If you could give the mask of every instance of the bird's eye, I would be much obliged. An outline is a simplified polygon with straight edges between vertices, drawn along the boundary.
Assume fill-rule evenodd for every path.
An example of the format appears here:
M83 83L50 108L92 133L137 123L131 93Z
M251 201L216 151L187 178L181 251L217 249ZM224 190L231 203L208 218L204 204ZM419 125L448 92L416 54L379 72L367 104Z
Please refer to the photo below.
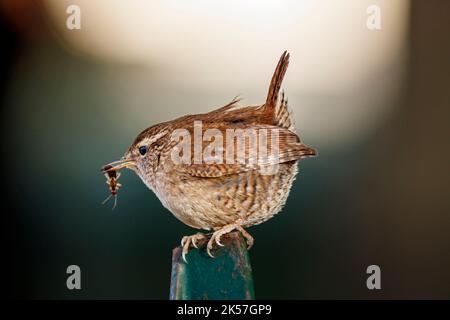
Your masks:
M139 148L139 152L141 155L145 155L147 151L147 146L142 146L140 147Z

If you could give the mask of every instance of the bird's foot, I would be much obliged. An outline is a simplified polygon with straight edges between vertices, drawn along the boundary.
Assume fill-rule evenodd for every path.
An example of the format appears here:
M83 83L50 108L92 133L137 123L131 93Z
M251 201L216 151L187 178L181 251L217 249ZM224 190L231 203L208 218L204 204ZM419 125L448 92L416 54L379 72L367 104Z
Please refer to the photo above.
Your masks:
M193 235L188 236L184 236L181 241L182 251L182 257L185 262L188 263L186 259L186 255L188 252L191 245L195 247L196 248L198 248L197 243L200 240L206 239L206 235L203 234L199 232Z
M249 249L253 246L254 240L252 236L246 231L245 231L240 222L237 222L232 224L226 225L215 231L208 242L207 247L207 252L210 257L214 258L214 257L211 252L214 243L215 243L219 246L225 246L220 242L220 238L224 235L233 231L236 230L240 231L242 235L246 238L247 242L247 249Z

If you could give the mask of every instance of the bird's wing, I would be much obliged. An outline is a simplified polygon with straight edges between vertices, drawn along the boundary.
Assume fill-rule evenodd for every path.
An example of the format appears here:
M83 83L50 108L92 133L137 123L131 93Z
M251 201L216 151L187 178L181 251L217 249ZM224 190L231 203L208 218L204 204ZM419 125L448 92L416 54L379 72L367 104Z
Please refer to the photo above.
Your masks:
M204 139L202 146L201 153L202 157L198 159L199 153L195 154L194 150L193 141L191 147L191 163L187 163L175 164L174 169L181 174L186 174L197 177L206 177L210 178L217 177L249 171L297 160L303 157L316 155L314 150L301 143L297 135L288 129L270 125L253 125L241 128L237 128L231 133L220 127L215 128L221 133L222 138L216 139ZM196 155L198 162L194 161Z

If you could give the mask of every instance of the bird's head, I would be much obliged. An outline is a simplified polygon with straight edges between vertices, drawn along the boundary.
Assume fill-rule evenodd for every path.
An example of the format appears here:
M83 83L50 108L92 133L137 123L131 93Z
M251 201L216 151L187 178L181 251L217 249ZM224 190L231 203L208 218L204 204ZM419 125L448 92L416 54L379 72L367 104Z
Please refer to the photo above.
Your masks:
M120 160L109 163L103 167L103 172L116 171L126 168L133 170L138 174L145 183L148 183L151 179L159 163L164 148L170 140L170 130L166 124L162 123L148 128L140 133L136 138L128 150Z

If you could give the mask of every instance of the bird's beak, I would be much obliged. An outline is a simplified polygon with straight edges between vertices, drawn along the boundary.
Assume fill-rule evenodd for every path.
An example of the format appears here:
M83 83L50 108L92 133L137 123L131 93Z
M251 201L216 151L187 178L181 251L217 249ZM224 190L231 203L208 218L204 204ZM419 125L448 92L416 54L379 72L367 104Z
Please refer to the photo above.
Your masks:
M317 154L316 150L307 146L303 144L301 144L301 150L300 148L301 156L299 157L303 158L312 157L317 155Z
M123 158L123 159L109 163L109 164L103 166L101 170L105 173L108 172L112 171L116 171L120 170L124 168L133 169L136 165L134 160L126 158Z

